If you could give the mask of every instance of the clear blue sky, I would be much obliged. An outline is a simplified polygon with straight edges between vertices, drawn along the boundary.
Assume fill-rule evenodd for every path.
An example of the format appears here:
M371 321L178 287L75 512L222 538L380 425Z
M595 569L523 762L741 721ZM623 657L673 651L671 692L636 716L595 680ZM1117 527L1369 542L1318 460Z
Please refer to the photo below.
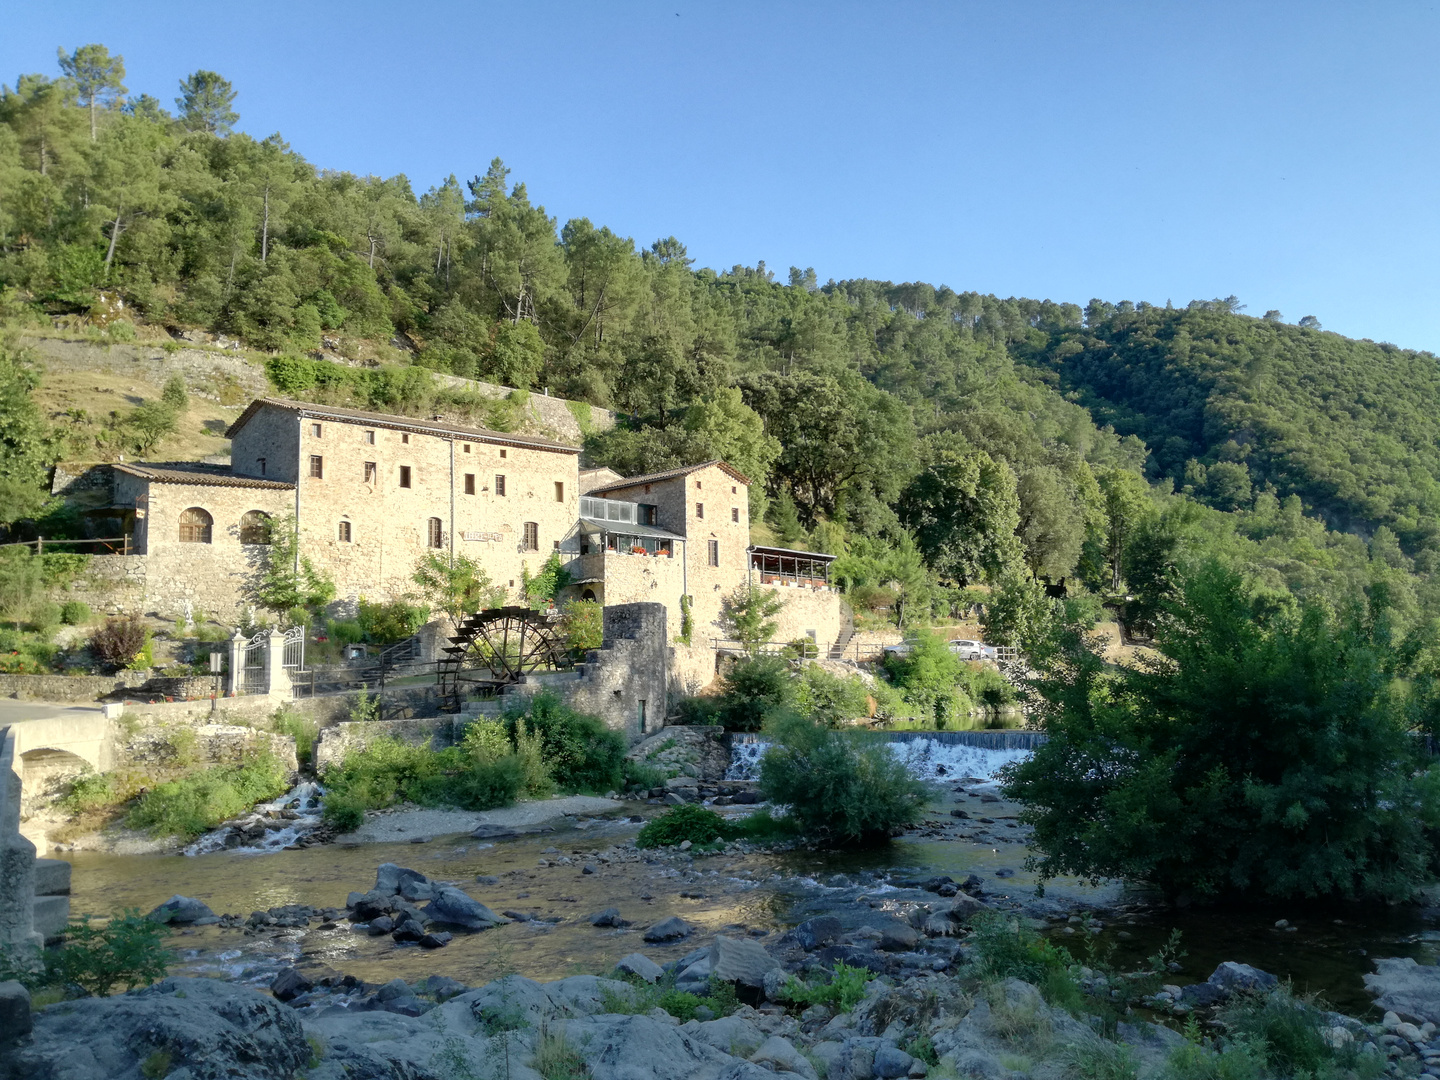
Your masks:
M0 40L0 82L33 70L56 75L55 48L99 41L125 56L131 93L150 92L169 106L178 80L198 67L218 70L239 88L240 128L260 138L277 130L317 166L373 174L405 173L420 191L453 172L464 182L498 155L559 220L584 215L644 244L673 233L702 265L813 266L821 278L867 277L1083 303L1092 297L1175 302L1237 294L1251 314L1316 315L1327 329L1440 352L1440 13L1434 0L1408 3L836 3L555 3L197 2L12 2Z

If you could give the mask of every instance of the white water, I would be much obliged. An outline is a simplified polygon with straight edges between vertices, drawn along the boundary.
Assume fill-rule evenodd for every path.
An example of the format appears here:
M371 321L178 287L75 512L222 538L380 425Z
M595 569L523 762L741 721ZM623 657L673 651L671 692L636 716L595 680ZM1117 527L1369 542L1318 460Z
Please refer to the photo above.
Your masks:
M893 754L918 778L931 781L971 778L989 781L1006 765L1026 759L1032 751L1025 749L995 749L922 738L918 739L888 741L883 745ZM758 740L751 742L735 742L732 751L732 762L724 777L729 780L758 780L760 759L770 746L768 742Z
M238 853L263 853L281 850L296 842L299 837L316 828L320 823L322 789L315 782L304 782L272 802L257 804L250 813L202 836L184 850L185 855L196 855L228 850ZM249 827L258 822L271 826L257 843L227 848L226 841L233 829ZM278 816L287 809L299 815L292 819L283 819Z

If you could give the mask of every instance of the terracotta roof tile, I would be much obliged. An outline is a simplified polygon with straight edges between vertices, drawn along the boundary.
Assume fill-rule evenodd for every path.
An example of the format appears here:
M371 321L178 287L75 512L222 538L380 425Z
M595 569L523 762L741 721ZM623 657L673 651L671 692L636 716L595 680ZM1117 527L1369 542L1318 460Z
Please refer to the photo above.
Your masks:
M114 469L158 483L281 490L293 490L293 484L287 482L247 477L233 474L228 467L194 462L168 462L155 464L141 463L119 463L112 465Z
M716 459L691 466L678 468L653 474L626 478L620 481L591 489L587 494L598 495L604 492L619 490L639 485L664 481L686 475L710 467L717 467L741 483L749 484L750 480L736 469L723 461Z
M543 438L505 433L412 417L272 398L256 398L224 433L231 439L263 407L272 407L295 413L303 417L348 422L367 423L389 428L455 436L468 440L579 454L581 448Z

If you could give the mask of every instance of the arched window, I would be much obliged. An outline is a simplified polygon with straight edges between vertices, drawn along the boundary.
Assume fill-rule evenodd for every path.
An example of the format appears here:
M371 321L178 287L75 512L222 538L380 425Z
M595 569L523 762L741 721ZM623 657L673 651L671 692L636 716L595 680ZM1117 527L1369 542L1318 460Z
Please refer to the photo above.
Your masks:
M267 513L257 510L245 512L240 521L239 537L242 544L269 544L271 540L270 532L271 518Z
M340 542L347 543L351 542L352 537L351 530L351 522L347 520L341 520L338 524L338 539Z
M443 547L443 528L441 519L433 517L428 520L427 538L429 547L438 549Z
M179 541L185 543L201 543L208 544L212 542L212 516L202 508L192 507L183 511L179 518Z
M588 601L593 601L596 599L596 595L593 589L587 588L582 592L582 599Z

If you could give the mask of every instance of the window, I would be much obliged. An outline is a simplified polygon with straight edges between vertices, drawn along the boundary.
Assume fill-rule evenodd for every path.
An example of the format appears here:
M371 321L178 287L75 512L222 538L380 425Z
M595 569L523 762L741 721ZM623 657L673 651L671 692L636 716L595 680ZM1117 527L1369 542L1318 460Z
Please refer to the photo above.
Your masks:
M699 520L704 518L704 503L695 503L696 511L696 516Z
M556 481L554 484L555 496L555 501L562 503L565 501L564 491L565 483Z
M267 459L262 457L257 459L257 463L260 474L263 477L266 473L266 467Z
M738 492L738 488L732 485L732 494L737 494Z
M411 467L401 465L399 471L399 486L402 488L411 488Z
M257 510L245 512L240 521L239 534L240 544L270 544L270 518L268 514Z
M702 489L702 482L699 480L695 480L695 489Z
M443 528L441 519L433 517L428 520L427 535L428 547L437 549L443 547Z
M647 494L651 493L652 485L646 484L644 487L644 492Z
M645 699L638 700L638 714L639 732L642 734L646 733L647 727L647 703Z
M592 601L596 600L596 595L593 589L587 587L583 592L581 598L584 600Z
M739 507L732 507L732 523L739 523L740 519Z
M402 432L402 444L410 444L410 433L406 432Z
M338 540L343 543L350 543L352 538L351 527L351 521L343 520L338 523Z
M507 458L507 449L502 446L499 450L499 456L502 460Z
M179 541L183 543L196 543L211 544L213 517L202 508L192 507L183 511L179 518Z
M471 454L472 450L471 444L465 443L463 446L463 452L466 454Z
M375 444L376 438L375 439L376 434L374 430L365 430L363 433L363 443L371 445Z
M708 540L708 564L715 567L719 567L719 545L717 540Z
M372 484L376 482L378 470L376 462L364 462L364 482Z
M552 542L552 549L558 552L560 549L560 540L556 540Z
M309 476L312 478L323 478L323 457L319 455L311 455L309 459Z
M318 423L313 423L311 426L312 436L317 439L322 437L323 431L322 424Z
M539 551L538 530L538 524L534 522L525 522L523 528L523 549L527 551Z
M496 474L494 484L494 491L497 496L504 496L506 493L506 479L504 475Z
M475 474L467 474L464 475L464 494L469 495L473 495L476 493Z
M658 526L658 505L646 504L638 504L638 515L639 523L648 526Z

